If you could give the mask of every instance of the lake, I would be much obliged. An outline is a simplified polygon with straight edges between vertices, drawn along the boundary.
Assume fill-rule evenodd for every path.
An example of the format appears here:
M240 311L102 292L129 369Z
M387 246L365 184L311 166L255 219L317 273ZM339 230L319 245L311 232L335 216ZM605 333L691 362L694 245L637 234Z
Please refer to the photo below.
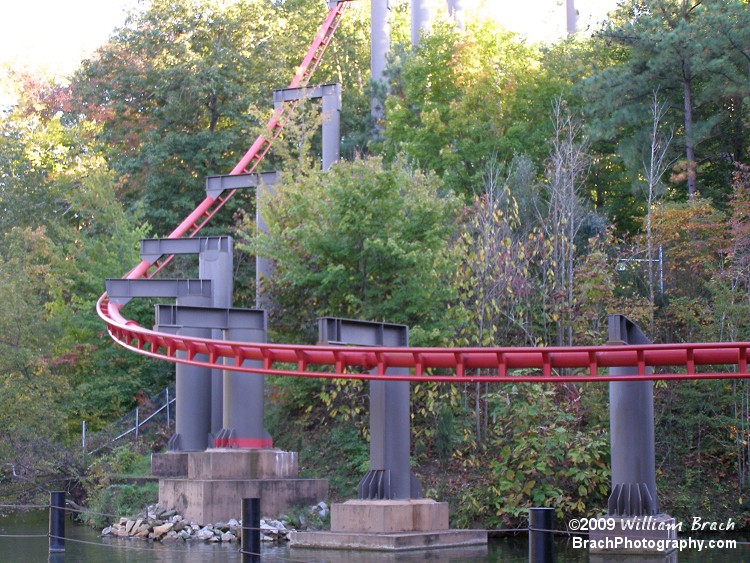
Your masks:
M96 530L66 520L66 550L64 554L48 554L48 511L26 511L0 516L0 562L5 563L88 563L92 562L123 563L242 563L238 544L210 544L199 542L176 542L162 543L131 539L100 538ZM293 549L283 546L263 546L262 563L346 563L353 561L360 563L415 563L425 561L436 563L476 562L481 563L526 563L528 559L527 537L521 536L514 538L493 539L487 547L433 550L417 552L387 553ZM677 559L669 559L670 563L709 563L750 561L750 545L740 545L734 550L692 550L679 553ZM573 549L570 538L560 537L556 540L556 560L560 563L581 563L589 561L587 550ZM618 563L642 563L643 558L617 558ZM747 541L747 536L731 536L739 541ZM10 536L38 535L43 537L11 537Z

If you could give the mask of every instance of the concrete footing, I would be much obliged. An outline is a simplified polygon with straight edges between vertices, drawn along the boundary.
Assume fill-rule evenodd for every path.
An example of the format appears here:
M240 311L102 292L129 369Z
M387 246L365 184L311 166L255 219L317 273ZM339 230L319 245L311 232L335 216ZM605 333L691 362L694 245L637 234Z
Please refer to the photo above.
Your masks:
M190 452L186 454L187 475L179 478L162 478L159 482L159 505L175 510L187 519L203 524L241 518L241 499L246 498L260 498L262 515L272 517L278 516L293 507L314 504L328 497L328 481L323 479L297 479L297 453L272 450L211 449L203 452ZM162 465L169 465L161 460ZM176 454L162 454L167 456Z
M297 452L288 452L276 449L255 449L251 450L225 449L208 449L203 452L190 453L188 457L188 479L199 480L244 479L296 479L298 474L298 457Z
M289 535L291 548L341 549L346 550L382 551L398 551L421 550L468 546L484 546L486 554L487 535L485 531L477 530L457 530L453 529L435 532L409 532L382 534L370 533L316 532L294 532Z
M448 503L440 503L430 499L411 499L409 500L350 500L343 503L334 503L331 507L331 531L346 533L387 533L441 531L449 529Z
M277 517L295 506L312 505L327 497L328 491L328 480L316 479L258 479L236 480L209 480L161 479L159 483L159 505L175 510L189 520L204 524L228 520L232 518L241 519L241 499L246 498L261 498L260 509L264 516Z
M358 550L355 556L350 549L327 548L322 558L321 549L300 547L295 547L290 557L295 561L324 561L328 563L350 563L354 560L358 563L422 563L426 561L430 563L450 563L480 561L486 561L488 557L488 547L485 543L480 545L468 545L453 547L445 547L438 549L432 549L427 553L416 550L411 551L401 550Z
M290 535L290 547L298 548L345 549L381 551L403 551L478 545L487 545L487 533L483 530L450 530L448 519L448 504L426 499L406 500L351 500L344 503L336 503L331 506L331 532L297 532Z
M169 452L160 454L151 454L151 472L154 477L186 477L188 472L188 452Z

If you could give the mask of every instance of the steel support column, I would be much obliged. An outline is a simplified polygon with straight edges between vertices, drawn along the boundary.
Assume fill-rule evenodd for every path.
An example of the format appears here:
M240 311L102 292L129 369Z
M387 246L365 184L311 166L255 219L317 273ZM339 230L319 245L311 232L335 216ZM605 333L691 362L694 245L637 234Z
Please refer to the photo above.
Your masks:
M206 177L206 195L212 197L219 197L225 190L250 189L256 189L256 223L259 230L263 232L267 231L263 210L269 200L275 193L273 187L279 180L279 172L268 172L257 174L221 175ZM263 278L269 278L273 271L271 260L256 256L256 307L261 308L265 304L261 294L261 282Z
M573 35L577 32L578 12L575 5L575 0L566 0L566 30L569 35Z
M212 306L220 308L230 308L233 303L233 241L231 237L219 237L215 239L209 239L209 243L199 254L199 277L203 279L209 279L214 281L214 288ZM213 369L211 373L211 433L214 437L220 432L223 426L223 370ZM212 327L211 338L219 341L223 335L220 327Z
M224 403L225 407L223 428L215 443L215 447L224 447L250 449L273 448L273 440L264 425L264 376L259 374L249 374L228 369L224 373ZM230 327L225 331L227 340L238 342L267 342L267 336L265 311L258 311L260 326ZM245 360L244 364L262 368L262 361L254 360Z
M342 105L340 84L334 84L331 93L325 93L322 97L322 116L323 120L322 127L322 168L324 171L329 169L332 165L340 160L340 120Z
M429 0L411 0L411 40L412 46L416 46L419 44L421 36L425 33L429 32L430 28L430 17Z
M370 381L370 469L358 485L358 495L360 499L408 499L421 497L421 486L410 469L410 384L406 381ZM318 320L319 342L337 345L380 346L408 346L408 326L401 325L326 317ZM394 374L408 373L408 368L388 368L387 373Z
M278 173L274 173L274 177L269 177L267 181L261 182L258 186L256 192L256 224L259 231L264 233L269 231L264 217L265 211L268 207L270 201L276 193L274 186L278 179ZM256 255L256 308L266 308L269 303L265 298L262 292L264 280L270 279L273 274L273 263L271 259Z
M222 372L223 417L219 431L213 433L212 447L233 447L251 449L273 447L273 440L264 427L264 377L259 374L249 374L227 369ZM225 340L235 342L267 342L267 323L265 311L256 309L189 307L169 305L156 305L157 324L166 326L173 325L209 328L221 332ZM245 360L244 364L262 368L262 361ZM226 365L232 365L235 360L227 358Z
M463 0L448 0L448 9L449 15L453 18L457 25L459 29L464 30L465 28L465 16L463 4Z
M322 147L322 170L328 170L332 164L338 161L340 156L340 123L341 101L341 84L335 83L312 88L291 88L274 90L273 95L275 107L279 108L288 102L306 99L322 98L323 102Z
M377 123L384 118L384 111L378 94L385 94L379 90L385 89L385 71L387 64L387 56L390 51L391 36L390 21L390 0L371 0L371 78L375 91L371 103L371 115L378 129Z
M203 451L209 447L211 432L211 405L209 400L211 391L211 369L180 363L176 363L175 388L176 401L175 410L175 433L168 441L168 450L176 452ZM211 338L211 329L163 325L158 325L158 330L165 332L172 332L181 336L194 336L202 338ZM200 361L207 361L207 356L197 354L196 359ZM176 356L186 358L186 353L181 351Z
M655 440L653 402L653 381L614 381L609 383L610 409L611 471L612 489L608 504L608 515L625 517L655 515L659 512L655 476ZM638 326L622 315L609 315L609 345L642 345L651 343ZM635 367L613 367L609 369L610 375L618 375L639 373Z
M218 236L214 237L201 237L177 239L142 239L141 244L141 258L154 263L164 255L180 255L197 254L199 258L199 278L211 281L212 294L211 306L225 308L231 307L233 300L233 239L228 236ZM223 426L222 403L223 371L215 368L211 373L210 403L211 415L210 432L215 435ZM216 184L216 178L221 185L230 182L231 188L236 189L249 183L247 178L233 178L229 180L219 177L211 177L206 180L207 191L211 184ZM222 332L217 329L210 334L211 339L222 339Z

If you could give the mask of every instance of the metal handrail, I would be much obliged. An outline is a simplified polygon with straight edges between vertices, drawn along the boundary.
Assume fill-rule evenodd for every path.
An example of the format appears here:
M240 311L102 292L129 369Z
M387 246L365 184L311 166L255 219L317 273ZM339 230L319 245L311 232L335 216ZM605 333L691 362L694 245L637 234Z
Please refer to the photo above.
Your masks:
M170 417L169 414L169 407L176 403L176 397L170 398L169 388L167 387L165 391L164 403L144 419L140 420L138 414L141 407L137 407L132 411L123 416L120 420L127 418L134 412L136 413L136 419L134 425L118 435L108 440L102 445L90 451L86 450L87 441L86 436L86 421L82 422L83 431L82 432L82 448L85 455L94 454L136 431L136 440L138 437L138 431L160 413L167 409L167 424L169 424ZM107 432L105 430L101 430L99 434ZM161 393L155 396L160 397Z

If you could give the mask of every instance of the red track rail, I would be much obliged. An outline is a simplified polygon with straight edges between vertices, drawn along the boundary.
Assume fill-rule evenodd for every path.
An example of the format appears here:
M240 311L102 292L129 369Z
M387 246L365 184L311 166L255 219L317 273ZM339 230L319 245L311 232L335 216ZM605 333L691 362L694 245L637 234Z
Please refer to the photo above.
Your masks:
M639 379L722 379L750 377L747 368L749 343L677 344L671 345L535 348L370 348L242 343L177 336L144 329L121 315L119 306L109 302L105 293L97 303L98 314L104 321L112 338L125 348L149 357L207 367L273 375L326 378L405 380L425 380L450 382L523 382L616 381ZM343 1L330 10L289 87L293 88L305 86L320 60L337 27L347 3ZM256 170L296 105L292 103L274 111L265 134L260 135L230 174L250 173ZM234 194L233 189L215 198L207 197L167 238L193 237ZM130 279L153 276L171 260L170 256L153 264L144 260L124 277ZM608 375L601 372L611 367L637 367L635 375ZM389 375L387 368L409 368L409 375ZM248 360L262 361L262 368L245 366ZM651 367L658 373L649 373Z
M538 348L388 348L263 344L252 344L177 336L150 331L138 326L108 321L110 334L121 345L137 353L164 360L214 368L285 376L330 378L400 380L424 380L448 382L558 382L696 379L726 379L750 377L747 368L747 359L750 342L734 343L668 344ZM638 372L631 375L610 375L601 372L612 367L633 367ZM408 375L386 374L388 368L411 368ZM250 367L244 364L247 360L261 361L263 367ZM184 354L184 358L177 358L178 351ZM653 367L658 373L648 373Z
M344 11L350 0L342 0L330 9L302 62L296 71L289 88L305 87L320 61L338 26ZM298 101L286 103L276 109L267 124L265 133L261 133L242 158L230 173L232 175L254 172L267 153L275 139L280 135L287 120L296 108ZM216 198L206 197L166 238L194 237L237 191L227 190ZM124 277L130 279L153 276L172 260L174 256L167 256L153 264L144 260ZM99 307L100 317L102 312Z

